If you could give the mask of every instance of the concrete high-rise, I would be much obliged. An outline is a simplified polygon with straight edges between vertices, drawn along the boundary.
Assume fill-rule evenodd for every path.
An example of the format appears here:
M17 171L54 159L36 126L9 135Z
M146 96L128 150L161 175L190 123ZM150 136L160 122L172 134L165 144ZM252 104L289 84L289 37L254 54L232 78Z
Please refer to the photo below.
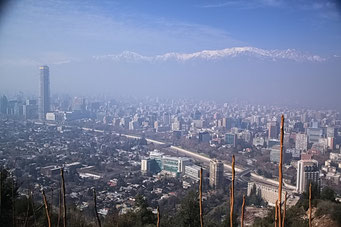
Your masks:
M270 122L267 124L268 128L268 138L271 139L278 139L279 126L277 122L275 121L271 121L273 122Z
M224 166L222 162L215 159L214 159L210 161L210 175L209 182L211 187L216 189L221 187L223 183Z
M46 118L46 113L50 111L50 84L49 71L49 67L47 66L41 66L40 69L40 86L39 105L39 119L41 120L45 120Z
M319 184L319 173L318 162L315 160L310 159L312 160L302 160L298 161L297 172L297 182L296 189L298 193L302 193L306 191L307 190L307 186L310 182Z
M306 134L300 133L298 134L296 134L296 140L295 147L296 149L302 151L300 152L307 151L308 145L308 138Z

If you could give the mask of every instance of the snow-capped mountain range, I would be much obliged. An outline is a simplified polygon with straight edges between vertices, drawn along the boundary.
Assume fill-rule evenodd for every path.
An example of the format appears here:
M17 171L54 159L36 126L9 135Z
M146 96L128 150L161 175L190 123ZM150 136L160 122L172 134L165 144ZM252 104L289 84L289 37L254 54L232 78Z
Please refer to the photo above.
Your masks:
M208 60L215 60L225 58L231 58L241 56L248 56L263 59L274 61L281 60L289 60L299 62L322 62L327 60L321 56L304 53L293 49L280 50L276 49L269 50L253 47L233 47L217 50L206 50L190 53L180 53L172 52L166 53L161 55L149 56L142 55L138 53L130 51L125 51L119 54L112 54L97 56L92 57L97 60L101 60L110 59L114 61L145 61L152 62L173 60L181 62L198 59Z

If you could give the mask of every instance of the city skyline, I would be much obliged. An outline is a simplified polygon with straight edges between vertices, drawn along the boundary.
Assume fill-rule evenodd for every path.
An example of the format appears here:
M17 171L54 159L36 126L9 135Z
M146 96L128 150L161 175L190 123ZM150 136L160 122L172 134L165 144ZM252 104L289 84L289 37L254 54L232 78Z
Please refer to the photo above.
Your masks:
M56 226L63 222L63 226L124 226L128 227L227 226L280 226L341 226L341 103L340 99L341 69L341 2L337 0L190 0L186 1L134 0L129 1L117 0L0 0L0 159L1 193L0 226Z
M92 218L86 214L93 209L89 202L92 197L88 189L98 190L98 203L100 218L106 220L111 217L109 212L118 212L117 218L124 219L127 211L135 212L132 202L137 195L145 196L151 210L158 206L163 209L175 198L182 200L201 183L206 204L205 211L215 210L218 206L226 206L228 189L236 185L236 199L243 194L248 202L247 208L252 208L265 215L276 203L280 194L287 205L288 213L293 209L297 210L305 199L307 186L312 182L314 190L320 188L322 202L336 203L340 201L341 157L341 112L330 110L316 110L266 105L253 105L242 103L219 103L212 101L185 99L161 99L153 97L147 98L114 99L110 97L83 97L67 95L53 95L49 104L49 66L41 66L41 91L39 102L34 98L19 94L16 98L3 96L0 99L0 164L14 174L16 179L25 179L19 189L24 193L34 186L32 193L35 198L39 198L42 188L50 193L49 200L53 204L57 204L50 195L58 188L60 173L65 170L67 186L66 199L72 202L85 220ZM178 206L182 207L182 202L174 201L173 205L161 213L172 215L177 223L181 222L176 219ZM223 222L226 212L222 212L211 218L206 213L205 220L217 223ZM278 175L278 167L284 165L284 175ZM28 212L10 219L1 219L1 221L17 220ZM45 114L45 109L51 105L50 111ZM237 201L235 205L237 210L241 203ZM283 190L279 186L279 182L283 182ZM256 217L251 212L247 217ZM248 223L257 223L254 219Z

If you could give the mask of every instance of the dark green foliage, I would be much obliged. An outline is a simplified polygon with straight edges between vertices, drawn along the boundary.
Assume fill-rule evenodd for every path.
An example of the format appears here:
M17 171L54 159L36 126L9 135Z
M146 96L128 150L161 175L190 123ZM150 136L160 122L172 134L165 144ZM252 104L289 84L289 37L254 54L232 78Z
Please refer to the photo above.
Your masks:
M317 207L316 216L319 216L326 215L330 214L332 219L338 223L341 227L341 204L339 203L332 202L328 200L324 200L326 201L319 201L318 205L317 203Z
M253 226L258 227L265 227L272 226L270 227L274 226L275 209L273 208L269 210L268 215L264 218L255 218L255 220Z
M121 215L118 215L117 212L107 217L104 221L104 226L115 226L117 225L123 227L134 227L151 226L155 226L156 224L156 215L153 214L151 210L148 209L148 204L144 197L141 195L137 195L135 199L135 211L130 211L125 214Z
M302 194L300 199L296 205L296 206L300 207L302 206L306 211L309 207L309 182L307 185L306 192L305 192ZM318 184L314 183L312 183L311 195L312 201L312 206L315 207L316 207L317 203L317 199L320 199L320 189Z
M151 211L147 209L148 205L147 201L144 199L142 195L137 195L135 202L135 206L136 206L138 210L136 214L137 216L137 218L136 223L137 221L137 226L144 226L150 224L155 224L156 222L156 215L153 214L152 211Z
M83 213L78 210L73 204L68 204L69 208L67 210L67 225L70 226L88 227L97 226L94 224L95 220L93 219L91 219ZM57 221L57 213L54 213L52 216L52 226L56 225Z
M230 226L230 216L228 215L226 215L226 217L223 222L222 225L223 226ZM238 221L239 223L238 217L236 213L234 213L233 216L233 226L238 226ZM231 210L228 210L228 214L230 211Z
M321 193L317 184L312 184L312 204L313 208L317 206L317 210L313 218L317 218L321 217L325 215L329 215L332 220L336 221L337 226L341 226L341 203L335 202L335 194L333 190L329 188L324 188ZM300 199L296 205L286 210L286 220L285 218L286 227L299 227L308 226L308 219L303 219L304 215L305 216L309 206L309 197L308 193L303 193ZM263 227L274 226L274 209L272 209L266 217L262 219L258 218L255 219L254 226Z
M47 226L47 220L45 211L42 205L42 199L38 197L33 199L24 196L18 197L16 182L11 178L6 170L2 170L1 187L1 213L0 226L12 226L13 216L13 203L15 206L15 220L18 226L24 226L25 222L29 226ZM161 227L167 227L175 226L184 227L193 227L200 226L199 205L198 193L194 190L190 190L186 196L172 197L157 204L152 204L153 207L160 206L161 214ZM103 218L103 226L140 227L155 227L157 219L155 214L153 214L145 196L137 195L135 199L134 209L126 214L119 215L117 210L113 208L107 217ZM204 209L204 226L209 227L218 226L216 227L229 226L230 220L229 215L228 194L225 192L210 195L203 203ZM335 194L333 190L326 187L320 192L318 185L313 184L312 191L312 206L318 208L314 216L318 218L327 215L337 223L341 227L341 204L335 201ZM300 227L307 226L308 221L303 219L308 208L308 193L303 193L300 200L295 206L287 209L286 215L286 226L291 227ZM72 203L68 204L67 219L70 226L81 226L85 227L96 226L95 219L92 213L93 208L89 207L88 215L79 211ZM257 193L255 184L246 200L247 205L266 206L259 193ZM240 219L240 208L242 201L243 191L237 191L235 194L235 209L233 221L233 226L238 226ZM264 219L256 218L253 226L265 227L270 226L274 226L274 208L272 208ZM56 226L58 216L55 201L55 208L51 215L52 226ZM52 201L47 201L50 206ZM11 200L13 196L15 201Z
M121 216L120 215L118 221L117 219L118 225L119 226L125 227L134 226L139 226L137 222L136 221L137 215L133 212L131 211L127 213Z
M305 210L301 207L293 206L286 211L286 216L285 221L286 225L284 226L293 227L300 227L307 226L308 224L308 220L304 220L303 218L305 214Z
M320 195L320 196L322 200L326 200L333 201L334 203L335 199L335 193L331 188L327 187L323 188L323 189Z
M294 206L287 210L286 215L285 222L285 226L288 227L300 227L307 226L308 222L301 217L303 217L305 212L304 209ZM255 221L253 225L255 227L273 227L275 224L275 208L271 208L269 211L268 215L264 218L256 218Z
M190 227L195 227L200 226L200 213L199 206L198 193L194 192L195 191L190 191L187 195L182 201L181 203L181 207L178 215L179 225L177 226Z
M13 201L17 196L17 192L18 188L16 184L16 181L12 178L7 170L1 168L1 178L0 180L1 184L0 188L1 192L1 209L0 226L12 226L13 218L13 207L14 201Z
M33 224L34 223L34 219L33 210L34 208L36 211L37 208L33 203L32 199L25 196L23 196L18 198L17 198L15 202L15 214L17 222L20 223L24 224L26 222L29 226Z

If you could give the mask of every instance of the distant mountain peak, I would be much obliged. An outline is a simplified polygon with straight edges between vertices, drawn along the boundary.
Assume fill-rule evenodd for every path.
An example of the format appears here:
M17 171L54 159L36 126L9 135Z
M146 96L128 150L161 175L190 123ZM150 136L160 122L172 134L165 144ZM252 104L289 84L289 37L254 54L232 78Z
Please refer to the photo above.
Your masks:
M151 62L166 61L173 60L181 62L198 59L208 60L207 61L220 59L225 58L232 58L242 56L248 56L268 60L274 61L281 60L290 60L298 62L322 62L327 60L321 56L304 53L293 49L277 50L279 49L270 49L270 50L247 46L244 47L235 47L216 50L204 50L196 52L190 53L184 53L172 52L166 53L161 55L149 56L142 55L138 53L130 51L124 51L119 54L112 54L97 56L93 56L94 59L99 60L103 60L110 59L116 61L130 61L128 62L145 61Z

